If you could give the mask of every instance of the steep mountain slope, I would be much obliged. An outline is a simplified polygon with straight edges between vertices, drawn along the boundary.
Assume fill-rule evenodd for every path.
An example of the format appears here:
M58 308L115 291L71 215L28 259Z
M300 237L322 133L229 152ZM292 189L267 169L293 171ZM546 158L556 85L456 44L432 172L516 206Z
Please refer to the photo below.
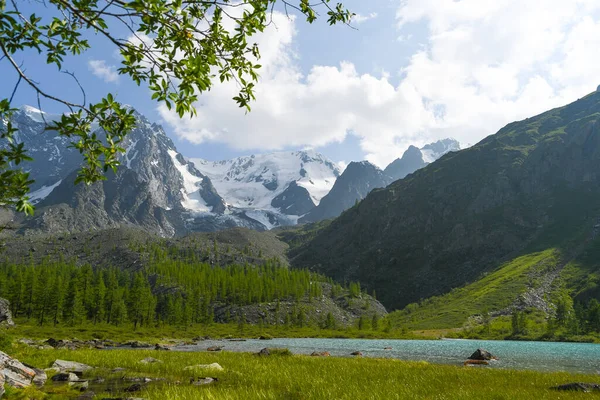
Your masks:
M472 282L485 273L521 253L557 248L566 253L586 240L600 213L600 93L593 93L571 104L523 121L512 123L469 149L447 154L437 161L383 189L372 191L366 199L321 230L312 241L294 249L291 254L295 265L308 266L338 279L359 280L370 289L376 288L379 297L387 307L399 308L424 298L445 293L456 287Z
M351 162L337 180L331 190L321 201L317 207L309 211L306 215L299 219L299 223L314 222L339 216L342 212L351 207L358 201L362 200L372 189L385 187L390 182L390 178L383 173L378 167L366 161L361 162Z
M359 201L365 198L370 191L377 188L382 188L394 181L402 178L436 160L448 152L461 149L459 143L453 139L445 139L427 145L420 149L411 145L405 152L402 157L395 160L383 171L366 161L350 163L344 173L339 177L331 191L324 197L318 206L299 219L300 223L314 222L325 219L336 217Z

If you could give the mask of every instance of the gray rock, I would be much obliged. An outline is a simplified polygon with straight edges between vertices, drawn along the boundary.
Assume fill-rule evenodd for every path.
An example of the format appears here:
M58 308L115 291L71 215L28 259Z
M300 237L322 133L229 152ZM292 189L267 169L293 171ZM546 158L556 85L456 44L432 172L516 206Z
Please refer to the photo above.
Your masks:
M552 389L560 391L568 391L591 392L600 392L600 385L593 383L585 383L578 382L574 383L570 383L557 386L552 388Z
M10 309L10 304L7 299L0 298L0 325L9 326L14 326L14 323L12 319L12 315Z
M89 387L89 382L86 380L79 380L77 381L69 382L68 385L69 386L74 389L78 390L83 391L87 390Z
M190 384L198 386L207 385L218 381L218 379L216 378L209 377L206 377L202 378L191 378L190 380Z
M135 383L131 385L124 389L125 392L136 392L141 391L143 387L142 384L138 383Z
M32 380L32 382L35 386L39 388L43 387L47 380L47 375L43 370L35 368L32 368L36 374Z
M496 360L497 358L489 352L483 349L478 349L468 358L471 360Z
M190 366L185 367L184 370L204 369L211 369L221 371L225 370L224 369L220 364L216 363L213 363L209 364L202 364Z
M6 353L0 352L0 367L2 370L6 384L16 388L24 388L30 386L36 374L34 370L26 366L19 361L7 355Z
M146 364L151 363L163 362L161 361L163 360L159 360L152 357L148 357L143 359L139 362Z
M57 360L53 363L52 367L57 368L62 372L72 372L79 375L94 368L90 366L82 363L72 361L62 360Z
M79 381L79 377L75 374L70 372L63 372L55 375L51 378L52 381L57 382L75 382Z

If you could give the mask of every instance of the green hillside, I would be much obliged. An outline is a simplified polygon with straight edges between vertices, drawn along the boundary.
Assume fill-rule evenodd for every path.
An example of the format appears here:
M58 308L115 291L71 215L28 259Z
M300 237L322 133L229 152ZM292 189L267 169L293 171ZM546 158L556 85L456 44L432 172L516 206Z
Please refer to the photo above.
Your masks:
M511 303L524 285L528 271L537 268L535 258L552 253L557 260L568 260L580 252L600 220L600 93L595 92L569 105L508 125L471 148L447 154L439 160L383 189L375 190L364 200L327 225L316 227L308 241L302 242L302 235L286 237L292 245L288 255L293 265L320 272L339 281L358 280L368 291L376 290L379 298L388 309L401 309L412 303L419 303L433 296L443 296L456 290L460 293L468 288L478 296L468 300L456 294L447 295L458 302L454 311L444 304L448 317L433 320L425 325L433 326L439 321L446 326L454 325L467 314L477 312L480 305L494 309ZM579 266L566 268L573 280L566 279L567 288L574 290L581 280ZM501 281L508 288L495 291ZM591 281L586 284L591 287L596 283Z
M464 287L456 289L445 295L432 297L420 303L411 304L401 311L396 312L391 315L392 320L398 325L416 329L433 329L461 327L471 315L483 314L485 310L502 310L510 307L520 294L524 293L529 288L534 288L541 283L541 278L544 274L554 270L559 266L560 254L555 248L545 251L523 256L504 264L475 282Z

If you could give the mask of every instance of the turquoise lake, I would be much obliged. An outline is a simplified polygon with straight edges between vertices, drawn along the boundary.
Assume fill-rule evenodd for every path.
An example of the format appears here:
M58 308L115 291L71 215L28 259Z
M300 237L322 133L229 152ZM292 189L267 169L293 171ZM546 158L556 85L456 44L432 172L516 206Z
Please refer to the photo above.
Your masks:
M333 356L350 357L350 352L361 351L364 357L385 358L418 361L422 360L433 363L460 365L478 348L486 349L500 359L490 363L489 368L517 369L544 371L562 371L600 374L600 344L510 341L463 340L379 340L357 339L309 339L275 339L267 341L251 340L240 342L224 340L209 340L200 342L195 345L177 347L182 351L204 351L210 346L223 346L223 351L256 352L265 347L279 347L288 348L293 354L310 354L314 351L328 351ZM389 346L392 350L383 350Z

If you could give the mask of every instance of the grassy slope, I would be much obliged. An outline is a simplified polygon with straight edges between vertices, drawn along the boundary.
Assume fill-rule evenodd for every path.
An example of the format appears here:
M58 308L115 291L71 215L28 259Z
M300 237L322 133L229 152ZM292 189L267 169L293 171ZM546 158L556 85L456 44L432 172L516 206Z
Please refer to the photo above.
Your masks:
M598 376L486 369L433 365L423 362L405 362L397 360L360 358L319 358L304 356L282 356L260 357L251 354L231 353L194 353L121 350L109 351L85 350L71 351L16 349L13 354L25 362L41 367L49 366L57 357L86 363L99 368L94 373L105 377L110 369L118 367L126 368L125 376L162 377L171 382L180 380L181 384L168 383L151 386L136 395L150 400L159 399L287 399L474 399L568 399L589 398L589 394L557 392L549 387L574 381L597 382ZM211 376L219 378L219 382L211 386L197 387L188 384L190 378L198 376L198 372L183 370L186 366L212 363L218 362L226 371L203 373L199 376ZM162 363L142 364L138 361L148 356L162 359ZM60 395L50 398L68 398L64 391ZM19 393L13 391L10 398L19 398ZM30 392L27 398L41 398Z
M473 283L442 296L430 298L419 305L412 305L401 311L391 314L390 318L398 325L403 325L413 329L432 329L461 327L469 316L482 313L486 309L490 311L502 309L510 305L518 295L524 291L531 280L532 275L539 271L555 266L559 259L557 249L548 250L519 257L501 266L496 270Z

